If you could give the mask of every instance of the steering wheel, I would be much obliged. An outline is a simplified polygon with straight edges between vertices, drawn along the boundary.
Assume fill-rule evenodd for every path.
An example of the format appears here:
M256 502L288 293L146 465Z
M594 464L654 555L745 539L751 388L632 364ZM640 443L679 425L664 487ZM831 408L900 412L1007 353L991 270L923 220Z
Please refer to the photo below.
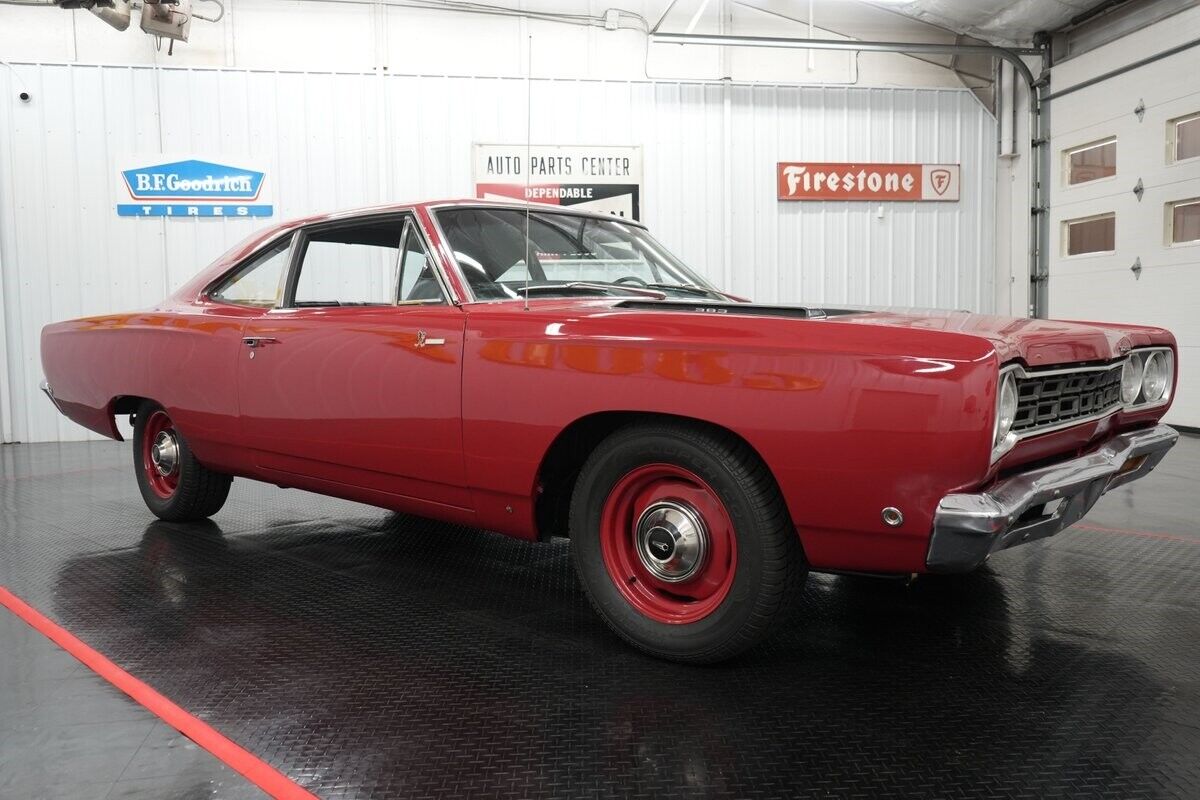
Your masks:
M621 284L630 283L638 285L642 287L648 287L649 284L644 280L636 276L628 275L630 276L624 276L614 281L615 284Z

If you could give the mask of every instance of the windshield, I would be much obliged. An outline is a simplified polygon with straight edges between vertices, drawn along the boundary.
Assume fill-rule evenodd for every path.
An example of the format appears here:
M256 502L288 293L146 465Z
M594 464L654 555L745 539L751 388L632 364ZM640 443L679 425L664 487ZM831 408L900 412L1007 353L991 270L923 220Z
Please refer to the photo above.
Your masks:
M663 249L644 229L619 220L540 211L528 212L529 241L526 245L526 212L520 208L453 207L437 211L437 219L462 272L478 300L521 298L526 290L539 296L582 294L655 294L673 296L705 296L724 299L717 291Z

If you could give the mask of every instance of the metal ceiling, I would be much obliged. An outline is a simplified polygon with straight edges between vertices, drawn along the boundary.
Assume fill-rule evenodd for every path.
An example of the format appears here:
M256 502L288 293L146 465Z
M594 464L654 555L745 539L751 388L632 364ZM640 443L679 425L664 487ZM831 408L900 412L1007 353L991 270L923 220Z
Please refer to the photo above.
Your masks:
M911 0L896 2L882 2L878 0L866 0L869 4L896 12L905 16L956 32L998 44L1023 45L1032 42L1034 35L1041 31L1056 31L1066 26L1074 19L1103 6L1113 6L1121 4L1110 0Z
M916 41L953 41L956 35L1006 46L1028 46L1039 31L1053 32L1063 29L1082 16L1126 4L1127 0L728 0L737 32L748 32L743 27L769 21L807 23L811 12L818 27L827 32L861 40ZM672 0L663 16L666 23L664 30L715 31L720 4L709 0Z

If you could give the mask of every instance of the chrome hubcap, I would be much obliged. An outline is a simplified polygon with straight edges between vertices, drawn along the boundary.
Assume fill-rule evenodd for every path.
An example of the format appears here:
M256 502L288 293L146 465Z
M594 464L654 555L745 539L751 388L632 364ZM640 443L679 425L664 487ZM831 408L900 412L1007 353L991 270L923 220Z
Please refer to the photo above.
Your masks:
M150 449L151 460L158 473L163 476L169 476L175 472L178 466L178 441L171 431L160 431L156 437Z
M637 523L636 531L638 555L643 565L655 577L668 582L681 582L696 574L703 564L707 548L708 532L700 515L691 507L681 502L666 500L653 503L644 510Z

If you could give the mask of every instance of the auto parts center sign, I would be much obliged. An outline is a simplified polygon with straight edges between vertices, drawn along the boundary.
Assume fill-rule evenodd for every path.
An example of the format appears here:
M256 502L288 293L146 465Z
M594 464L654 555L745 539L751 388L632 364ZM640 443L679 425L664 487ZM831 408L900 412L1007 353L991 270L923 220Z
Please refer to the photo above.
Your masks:
M639 146L558 146L514 144L475 144L473 156L473 171L476 197L490 199L516 199L640 219L640 201L642 178L642 154Z
M958 201L960 197L960 165L955 164L780 162L777 166L777 187L779 201L828 200L879 201Z
M168 158L161 155L127 158L118 165L117 199L116 206L118 216L169 217L266 217L274 214L274 207L269 201L270 188L266 169L248 159L214 160L192 157Z

